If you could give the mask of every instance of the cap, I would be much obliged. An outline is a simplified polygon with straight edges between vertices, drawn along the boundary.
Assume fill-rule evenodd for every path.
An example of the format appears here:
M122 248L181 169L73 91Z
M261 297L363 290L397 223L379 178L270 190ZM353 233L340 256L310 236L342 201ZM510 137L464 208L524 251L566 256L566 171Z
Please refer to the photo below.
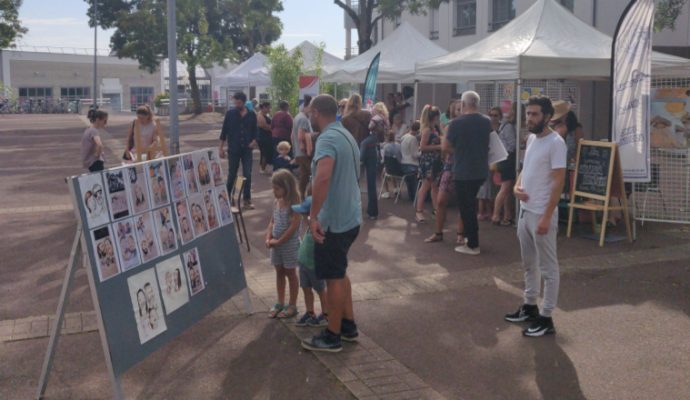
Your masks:
M300 214L308 214L310 211L311 206L312 202L312 197L308 195L301 204L292 206L292 210Z

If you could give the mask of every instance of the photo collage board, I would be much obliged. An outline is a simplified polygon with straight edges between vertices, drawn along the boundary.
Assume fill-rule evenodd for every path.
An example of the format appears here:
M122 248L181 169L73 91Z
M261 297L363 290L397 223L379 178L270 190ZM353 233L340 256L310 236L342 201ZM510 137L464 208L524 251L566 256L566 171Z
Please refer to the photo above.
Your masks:
M136 336L140 346L166 332L170 316L188 303L192 297L204 291L209 283L204 273L207 264L202 266L203 248L223 247L204 245L206 236L235 241L232 213L221 162L217 150L207 149L115 168L76 177L75 195L81 214L82 224L95 272L93 276L99 289L118 286L126 292L121 299L127 298L131 310L128 314L136 324ZM217 264L218 257L212 254L207 258ZM235 260L241 265L237 249ZM217 230L219 235L210 235Z

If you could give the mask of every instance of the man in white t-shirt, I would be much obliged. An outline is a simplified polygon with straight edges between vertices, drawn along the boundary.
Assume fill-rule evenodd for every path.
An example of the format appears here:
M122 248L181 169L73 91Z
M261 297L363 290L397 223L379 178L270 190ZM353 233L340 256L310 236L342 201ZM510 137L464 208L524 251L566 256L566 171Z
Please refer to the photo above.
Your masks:
M548 124L555 111L550 98L535 96L529 99L526 109L527 124L528 130L532 133L528 139L522 172L517 179L514 189L515 196L520 200L521 208L518 225L518 232L525 275L524 303L515 313L507 314L504 319L511 322L531 322L530 326L522 331L525 336L539 336L556 333L551 315L556 306L559 288L559 266L557 256L558 204L565 180L567 147L560 135L550 129ZM541 313L538 308L537 300L540 293L541 281L540 277L544 279L544 299Z

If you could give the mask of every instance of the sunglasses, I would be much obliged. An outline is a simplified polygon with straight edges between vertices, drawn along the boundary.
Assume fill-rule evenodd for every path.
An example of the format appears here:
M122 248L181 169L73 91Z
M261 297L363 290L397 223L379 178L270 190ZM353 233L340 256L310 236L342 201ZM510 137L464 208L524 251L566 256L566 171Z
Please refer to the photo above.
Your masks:
M500 118L501 116L497 114L489 114L490 117L495 117Z

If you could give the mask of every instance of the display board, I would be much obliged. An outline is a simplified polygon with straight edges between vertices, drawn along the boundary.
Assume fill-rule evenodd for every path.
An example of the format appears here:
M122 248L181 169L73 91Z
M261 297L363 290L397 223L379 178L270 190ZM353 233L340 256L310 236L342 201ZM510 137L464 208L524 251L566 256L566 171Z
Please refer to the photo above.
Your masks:
M577 192L600 196L606 196L609 177L609 171L612 164L612 148L607 146L601 146L597 141L592 144L581 144L577 160L577 172L575 184L575 189Z
M235 232L226 185L217 151L208 149L130 165L70 178L77 214L83 227L83 244L90 262L89 274L97 313L102 321L102 337L106 341L114 374L119 375L165 344L246 287L246 280Z

